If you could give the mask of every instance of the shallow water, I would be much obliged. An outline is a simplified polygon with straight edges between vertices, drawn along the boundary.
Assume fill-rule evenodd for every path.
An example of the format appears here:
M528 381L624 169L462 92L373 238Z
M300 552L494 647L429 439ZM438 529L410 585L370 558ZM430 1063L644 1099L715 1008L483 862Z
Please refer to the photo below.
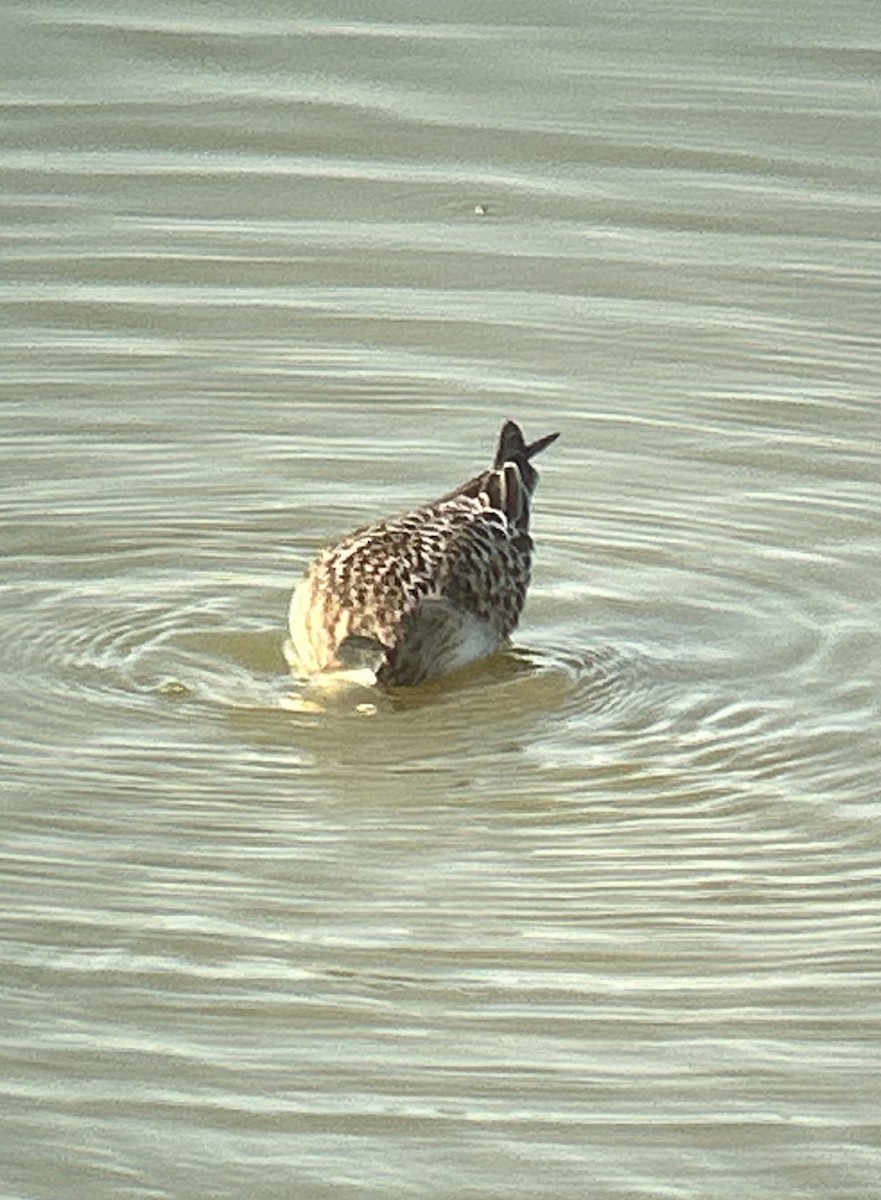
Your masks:
M6 84L0 165L3 750L0 1182L10 1198L489 1196L864 1200L881 1179L878 1127L879 779L879 194L878 21L869 5L577 4L448 6L438 21L405 4L300 11L271 1L245 13L222 4L107 4L6 7L0 53ZM533 435L562 431L540 464L535 580L515 651L446 681L390 695L344 694L310 707L280 654L289 592L312 553L348 528L444 492L485 464L507 415Z

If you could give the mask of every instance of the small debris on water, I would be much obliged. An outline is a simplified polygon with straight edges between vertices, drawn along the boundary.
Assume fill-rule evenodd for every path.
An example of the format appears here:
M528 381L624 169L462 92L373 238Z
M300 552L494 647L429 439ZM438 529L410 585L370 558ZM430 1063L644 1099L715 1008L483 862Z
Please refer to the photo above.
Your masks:
M162 696L169 699L176 700L186 699L193 696L193 690L185 684L178 680L174 679L168 679L159 684L158 689L158 693Z

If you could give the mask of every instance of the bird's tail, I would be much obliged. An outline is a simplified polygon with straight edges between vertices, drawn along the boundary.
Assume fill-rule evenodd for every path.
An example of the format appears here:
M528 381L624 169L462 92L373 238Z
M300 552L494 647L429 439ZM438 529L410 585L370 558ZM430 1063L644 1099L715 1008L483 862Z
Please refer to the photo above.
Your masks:
M520 470L528 490L532 493L539 477L535 469L528 461L560 437L558 432L547 435L529 444L525 442L521 428L513 421L509 420L504 423L500 435L494 463L495 470L501 468L508 462L513 462Z
M555 432L527 444L520 428L515 422L509 420L503 425L500 435L493 468L485 474L482 489L490 506L503 512L511 523L525 530L529 528L530 502L539 478L538 473L530 460L554 441L560 434Z
M509 419L502 427L493 466L441 498L437 503L441 503L463 495L479 498L489 507L503 512L510 523L526 531L529 525L530 502L539 478L538 473L530 460L558 438L559 433L553 433L527 444L518 425Z

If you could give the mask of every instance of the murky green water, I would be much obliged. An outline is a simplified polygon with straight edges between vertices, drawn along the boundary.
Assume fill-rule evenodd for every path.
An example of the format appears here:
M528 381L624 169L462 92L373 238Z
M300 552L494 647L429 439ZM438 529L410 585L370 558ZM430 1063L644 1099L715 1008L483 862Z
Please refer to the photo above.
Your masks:
M881 1180L879 1059L881 578L879 16L870 4L522 4L293 7L95 2L92 6L9 4L1 20L0 200L3 779L0 836L0 1191L15 1200L546 1197L550 1200L867 1200ZM289 589L317 547L353 526L444 492L485 463L507 415L533 435L562 430L541 464L535 581L515 652L447 682L378 700L371 716L344 700L301 712L281 654Z

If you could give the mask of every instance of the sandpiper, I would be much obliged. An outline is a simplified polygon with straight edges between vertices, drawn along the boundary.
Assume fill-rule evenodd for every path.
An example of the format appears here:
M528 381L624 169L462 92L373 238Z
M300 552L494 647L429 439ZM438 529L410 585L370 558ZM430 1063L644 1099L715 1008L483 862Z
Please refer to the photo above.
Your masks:
M531 459L560 436L554 432L527 445L518 424L508 420L502 428L493 465L446 495L426 505L357 530L319 554L292 595L289 618L290 640L286 646L289 663L303 677L339 672L361 681L393 686L414 684L443 675L505 646L521 615L529 582L533 542L529 532L530 504L539 477Z

